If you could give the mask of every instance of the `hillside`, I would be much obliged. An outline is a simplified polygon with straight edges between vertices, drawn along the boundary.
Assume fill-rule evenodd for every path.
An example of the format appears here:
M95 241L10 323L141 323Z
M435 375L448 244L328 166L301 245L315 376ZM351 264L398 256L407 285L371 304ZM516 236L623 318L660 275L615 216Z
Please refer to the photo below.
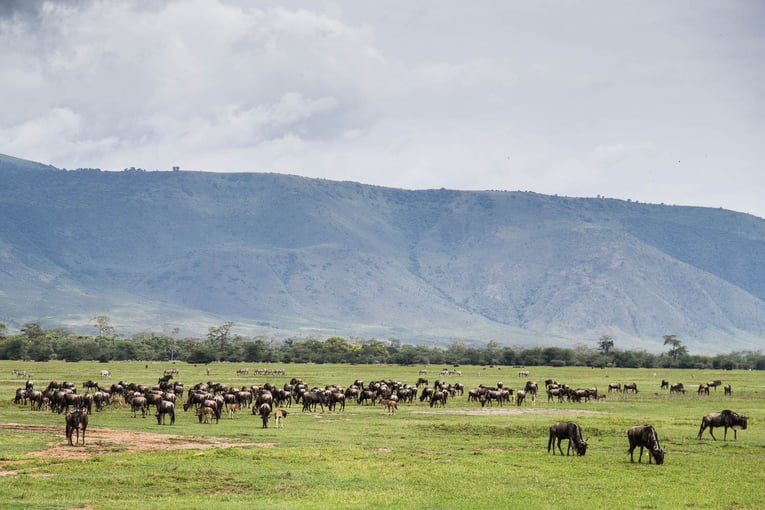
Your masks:
M720 209L655 205L616 200L555 197L525 192L428 190L413 191L276 174L75 170L67 171L0 155L0 321L15 329L31 320L93 332L87 321L96 314L107 314L121 334L179 328L186 334L204 337L208 328L232 320L239 334L278 336L315 334L399 339L405 342L446 343L455 338L479 342L493 340L503 345L593 345L602 334L612 334L617 347L662 351L662 335L675 333L693 353L710 353L761 348L765 339L765 219Z

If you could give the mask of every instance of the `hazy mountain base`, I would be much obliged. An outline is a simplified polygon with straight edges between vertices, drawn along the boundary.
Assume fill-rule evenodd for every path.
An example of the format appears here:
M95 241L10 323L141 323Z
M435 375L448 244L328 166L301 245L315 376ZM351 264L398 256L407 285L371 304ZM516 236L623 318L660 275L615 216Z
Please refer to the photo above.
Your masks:
M516 192L409 191L273 174L213 174L198 172L135 172L66 171L0 156L0 179L5 191L0 197L0 321L18 327L29 320L90 330L89 319L96 314L108 314L119 333L180 328L182 333L202 337L209 327L231 320L240 334L276 336L337 335L348 337L397 338L406 342L445 343L454 338L507 345L593 344L603 333L612 335L620 348L662 350L662 334L676 334L692 352L709 353L761 348L765 330L765 220L724 210L650 205L603 199L575 199Z

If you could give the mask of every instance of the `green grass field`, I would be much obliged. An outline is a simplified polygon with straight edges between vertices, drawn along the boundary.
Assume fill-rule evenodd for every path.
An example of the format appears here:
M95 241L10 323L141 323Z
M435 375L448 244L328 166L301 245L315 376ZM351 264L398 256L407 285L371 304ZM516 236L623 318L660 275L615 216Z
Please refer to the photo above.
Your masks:
M726 371L526 367L530 377L518 378L518 368L461 366L462 375L439 376L441 366L415 367L351 365L214 364L208 367L161 363L41 363L0 361L0 509L134 509L369 508L466 509L470 508L577 509L720 509L765 508L765 434L759 420L765 413L765 376L762 372ZM640 391L637 395L609 394L604 401L574 404L551 402L541 393L535 405L484 408L461 395L449 400L445 409L432 409L425 403L401 404L396 415L385 414L384 408L348 403L344 412L305 413L295 404L281 429L262 429L260 420L247 409L234 420L224 416L218 424L199 424L194 415L179 408L175 425L159 426L154 416L133 418L128 408L115 406L91 414L86 447L65 446L63 415L34 411L11 403L16 389L24 382L10 373L17 368L33 373L36 388L44 388L50 380L75 382L81 392L82 381L155 383L166 367L179 368L177 379L189 386L209 379L235 386L274 383L280 386L296 376L311 386L389 379L414 384L423 368L432 385L436 379L464 383L466 390L503 381L506 387L518 389L529 379L543 383L547 377L575 387L596 387L604 393L609 382L636 382ZM626 430L632 425L653 423L666 454L665 464L630 463ZM548 428L552 423L577 420L589 445L585 457L563 457L547 453ZM703 414L728 408L749 415L749 428L723 442L723 429L715 429L716 442L706 432L701 442L696 438ZM694 392L698 384L715 378L733 386L733 396L724 396L722 387L701 398ZM690 391L678 398L659 388L661 379L684 383ZM255 367L285 368L285 376L254 376ZM236 368L250 367L250 376L236 377ZM99 379L101 368L112 371L112 380Z

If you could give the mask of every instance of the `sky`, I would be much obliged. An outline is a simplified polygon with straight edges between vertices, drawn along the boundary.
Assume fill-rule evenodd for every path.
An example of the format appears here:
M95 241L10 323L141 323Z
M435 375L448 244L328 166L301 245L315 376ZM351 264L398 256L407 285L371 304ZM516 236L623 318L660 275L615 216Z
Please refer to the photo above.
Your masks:
M0 0L0 153L66 168L169 170L173 167L216 172L275 172L409 189L518 190L565 196L618 198L641 202L716 207L765 216L765 2L728 0L554 1L399 1L91 0Z

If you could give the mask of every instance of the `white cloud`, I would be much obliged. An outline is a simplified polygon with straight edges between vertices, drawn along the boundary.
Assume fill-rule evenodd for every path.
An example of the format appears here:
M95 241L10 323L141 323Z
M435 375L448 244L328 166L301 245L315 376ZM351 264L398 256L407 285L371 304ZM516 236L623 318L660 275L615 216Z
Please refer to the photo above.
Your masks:
M765 41L755 19L762 19L762 7L702 1L690 3L643 2L613 10L608 3L565 3L553 10L525 2L491 2L480 7L464 2L440 2L436 7L400 1L378 5L346 1L335 2L218 0L120 1L73 0L61 2L17 2L0 12L0 60L6 72L0 83L0 97L11 98L0 111L0 151L60 166L169 168L174 165L208 171L277 171L401 187L483 189L519 189L578 196L607 195L634 200L728 207L765 216L765 206L756 194L762 187L764 84Z

